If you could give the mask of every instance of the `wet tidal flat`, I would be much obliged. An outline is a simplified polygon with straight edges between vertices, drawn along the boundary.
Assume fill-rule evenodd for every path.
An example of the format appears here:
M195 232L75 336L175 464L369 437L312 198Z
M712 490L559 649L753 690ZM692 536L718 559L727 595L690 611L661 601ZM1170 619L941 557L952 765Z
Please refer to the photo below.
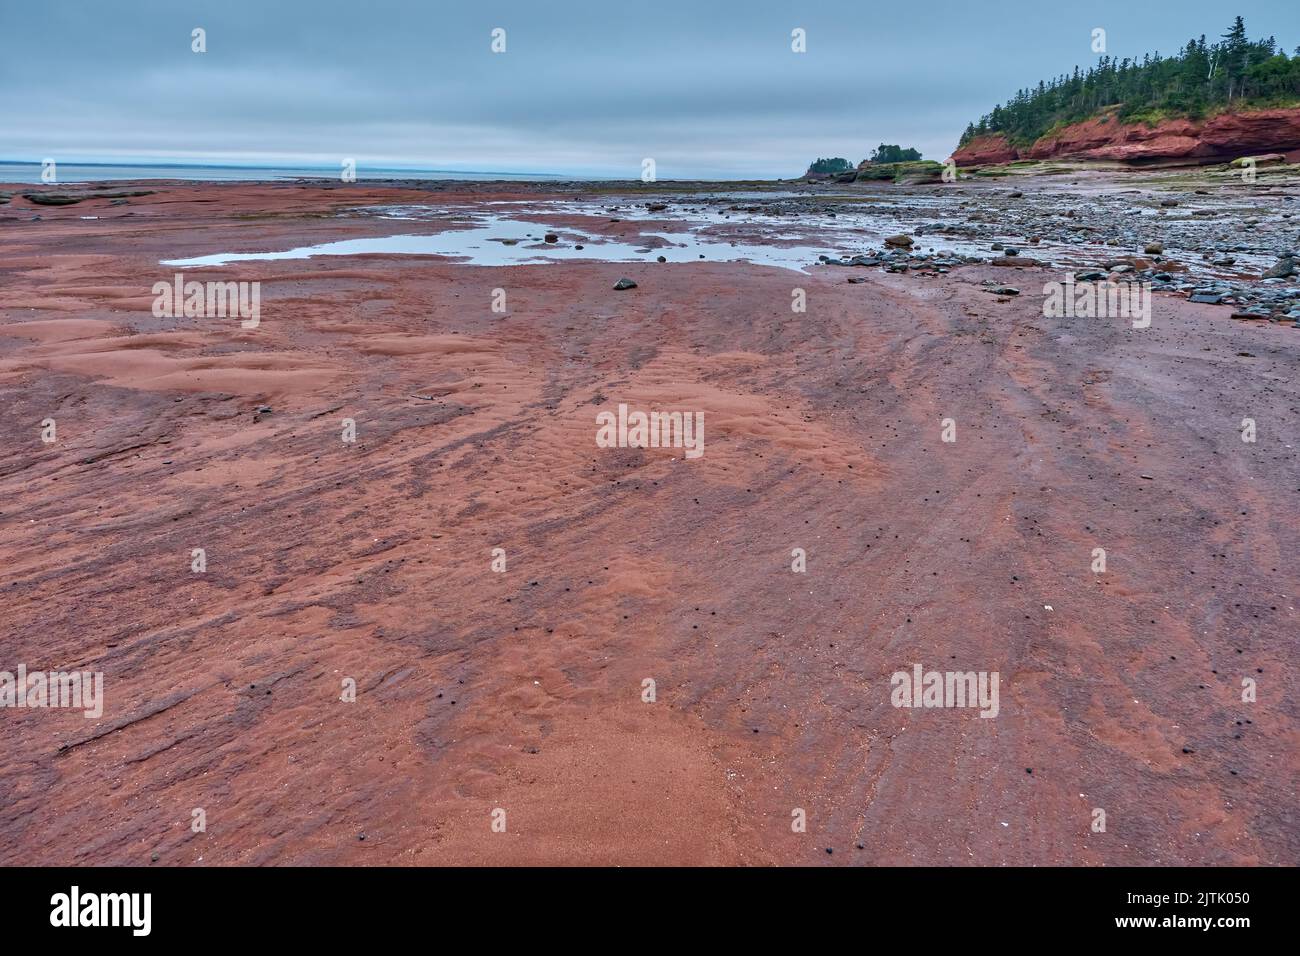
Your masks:
M706 192L688 197L503 183L431 188L363 183L344 189L308 184L150 184L151 195L35 209L18 197L0 209L0 436L0 670L102 674L101 715L60 707L0 708L0 861L149 865L304 863L937 864L1297 864L1295 807L1300 334L1284 317L1289 279L1263 284L1288 237L1290 194L1280 185L1231 266L1214 267L1158 194L1122 201L1152 211L1123 218L1032 186L980 185L966 195ZM1160 241L1193 271L1155 292L1149 324L1048 314L1040 289L1108 254L1162 267L1144 247ZM156 300L179 281L233 283L235 310L219 316ZM1259 322L1229 317L1246 304L1191 302L1192 284L1219 281L1269 307ZM1109 218L1120 232L1096 244L1069 242L1077 218ZM633 440L635 412L660 413L658 444ZM673 444L674 412L701 440ZM257 282L257 323L240 314Z

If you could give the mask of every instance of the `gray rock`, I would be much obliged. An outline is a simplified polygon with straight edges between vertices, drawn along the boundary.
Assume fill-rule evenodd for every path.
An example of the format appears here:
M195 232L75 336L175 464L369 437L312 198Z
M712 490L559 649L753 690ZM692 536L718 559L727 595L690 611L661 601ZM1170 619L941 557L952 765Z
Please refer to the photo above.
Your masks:
M625 277L623 277L616 282L613 288L619 291L635 288L637 287L637 283L630 279Z
M1297 271L1297 267L1295 259L1288 257L1277 260L1279 261L1263 274L1265 278L1285 278L1294 275Z
M82 201L83 197L51 192L36 192L23 194L28 201L38 205L59 206L75 204Z

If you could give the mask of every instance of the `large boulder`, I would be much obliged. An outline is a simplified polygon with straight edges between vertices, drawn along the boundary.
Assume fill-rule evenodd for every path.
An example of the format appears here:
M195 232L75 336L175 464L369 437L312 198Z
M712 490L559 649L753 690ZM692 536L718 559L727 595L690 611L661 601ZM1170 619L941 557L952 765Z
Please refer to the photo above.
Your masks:
M937 182L941 181L944 165L933 161L920 160L894 163L873 163L865 161L859 165L852 179L858 181L891 181L897 184L908 185Z

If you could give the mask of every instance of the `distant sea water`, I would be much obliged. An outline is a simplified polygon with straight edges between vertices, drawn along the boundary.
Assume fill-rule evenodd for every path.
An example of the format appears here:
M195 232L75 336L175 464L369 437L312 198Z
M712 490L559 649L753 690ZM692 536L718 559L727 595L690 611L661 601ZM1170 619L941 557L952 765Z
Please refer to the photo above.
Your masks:
M55 168L56 185L103 181L158 179L202 181L241 181L260 182L315 178L340 179L341 167L264 167L224 165L163 164L159 165L133 164L94 164L58 163ZM444 179L478 181L503 180L526 181L548 181L601 178L589 176L564 176L556 174L371 167L357 166L356 180L417 179ZM42 182L42 168L40 164L6 161L0 161L0 182L37 184Z

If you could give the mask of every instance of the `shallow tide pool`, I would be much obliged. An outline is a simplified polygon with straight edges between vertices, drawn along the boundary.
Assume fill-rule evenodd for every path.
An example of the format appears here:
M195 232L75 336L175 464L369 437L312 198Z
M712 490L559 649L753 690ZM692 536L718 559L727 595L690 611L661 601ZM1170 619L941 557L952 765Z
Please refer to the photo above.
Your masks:
M470 220L469 228L454 228L432 235L405 234L334 241L274 252L241 253L236 252L162 261L164 265L179 267L222 266L234 262L306 259L318 256L340 256L369 254L442 256L481 266L500 266L583 260L606 262L655 262L660 255L670 262L722 262L743 261L801 271L816 262L819 254L835 254L836 246L791 245L783 246L712 239L696 230L685 232L645 232L636 243L600 236L561 226L555 226L502 214L486 213L457 218ZM559 235L559 243L545 243L542 239L549 232ZM398 215L384 218L417 218Z

